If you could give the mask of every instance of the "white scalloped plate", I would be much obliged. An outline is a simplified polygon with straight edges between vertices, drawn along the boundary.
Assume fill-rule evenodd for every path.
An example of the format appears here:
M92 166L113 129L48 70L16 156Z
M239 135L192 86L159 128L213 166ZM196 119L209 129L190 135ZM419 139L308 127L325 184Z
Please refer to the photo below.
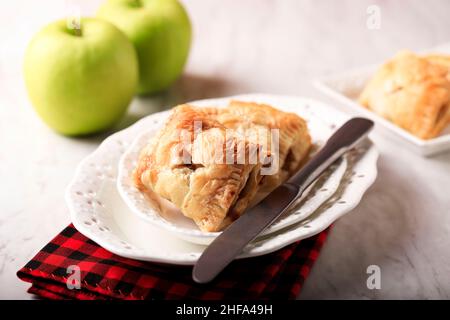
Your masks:
M142 260L165 263L191 265L195 263L205 247L182 240L133 214L117 192L117 173L119 160L135 137L152 123L156 126L160 125L153 114L128 128L109 137L91 154L80 163L73 179L66 191L66 199L73 223L79 231L108 250L121 256ZM312 236L324 230L337 219L355 207L359 202L364 193L374 181L377 175L376 164L378 153L373 144L368 139L365 144L350 153L347 159L347 167L338 189L335 194L318 208L314 213L304 220L249 244L239 258L267 254L299 240ZM268 103L278 107L308 105L297 112L305 118L318 117L332 128L346 121L348 117L317 101L303 98L254 94L232 97L236 99ZM310 114L303 114L306 110Z
M154 115L148 121L148 127L138 135L122 157L119 163L119 169L117 183L119 193L130 209L140 217L159 227L165 229L184 240L199 244L208 245L222 232L204 232L198 229L194 222L177 211L172 211L168 214L161 213L157 205L153 204L135 187L132 177L132 173L137 163L140 152L156 133L160 126L155 126L153 121L157 118L160 124L166 121L168 113ZM345 156L339 163L331 167L312 187L307 190L299 201L302 206L297 206L298 210L292 210L287 214L281 217L263 232L261 237L285 228L306 218L310 215L335 193L347 167L347 161ZM313 145L318 149L331 134L333 130L317 117L310 116L308 123L308 127L311 133ZM192 104L225 107L228 103L229 99L221 99L207 100ZM298 108L305 108L306 104L296 104L296 110L289 109L287 105L283 107L284 111L298 112ZM309 112L304 110L305 115Z

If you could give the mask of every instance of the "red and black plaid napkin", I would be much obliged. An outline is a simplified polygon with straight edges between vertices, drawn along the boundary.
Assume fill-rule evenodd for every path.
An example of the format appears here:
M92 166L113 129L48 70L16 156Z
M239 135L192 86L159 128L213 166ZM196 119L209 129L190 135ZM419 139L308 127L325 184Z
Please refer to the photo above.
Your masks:
M19 278L32 284L28 292L50 299L210 299L293 299L297 297L304 282L327 236L328 229L313 237L300 241L271 254L258 257L234 261L214 282L204 285L195 284L191 278L192 267L167 265L139 261L118 256L104 249L77 231L71 224L61 232L18 272ZM74 265L79 266L81 288L68 289L67 284L70 273L67 268Z

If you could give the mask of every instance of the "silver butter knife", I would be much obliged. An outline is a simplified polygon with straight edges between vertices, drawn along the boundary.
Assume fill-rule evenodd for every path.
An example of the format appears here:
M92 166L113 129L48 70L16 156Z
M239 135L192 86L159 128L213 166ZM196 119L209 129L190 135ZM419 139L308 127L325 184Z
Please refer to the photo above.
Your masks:
M207 283L213 280L235 257L239 255L247 244L253 240L266 228L270 225L281 215L286 212L293 203L301 196L305 189L321 175L325 170L345 153L365 138L373 127L373 122L364 118L353 118L340 127L328 140L324 147L301 169L291 178L276 189L257 205L244 214L227 228L207 247L193 268L193 280L199 283Z

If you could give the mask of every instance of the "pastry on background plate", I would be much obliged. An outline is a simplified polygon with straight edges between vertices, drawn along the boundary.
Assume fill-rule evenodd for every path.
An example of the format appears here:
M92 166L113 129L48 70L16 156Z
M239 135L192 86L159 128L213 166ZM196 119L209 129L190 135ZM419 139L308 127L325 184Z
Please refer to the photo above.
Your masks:
M399 53L392 59L379 68L360 95L359 101L362 105L387 119L416 136L423 139L430 139L439 135L450 122L450 56L442 55L431 55L419 56L411 52L404 51Z
M305 121L297 115L280 111L267 105L246 102L232 101L227 108L199 107L184 105L175 107L165 125L141 152L134 174L135 185L143 192L152 192L174 204L187 217L191 218L201 230L211 232L223 229L261 199L261 194L267 194L298 170L310 152L311 140ZM279 139L274 143L270 129L277 129Z

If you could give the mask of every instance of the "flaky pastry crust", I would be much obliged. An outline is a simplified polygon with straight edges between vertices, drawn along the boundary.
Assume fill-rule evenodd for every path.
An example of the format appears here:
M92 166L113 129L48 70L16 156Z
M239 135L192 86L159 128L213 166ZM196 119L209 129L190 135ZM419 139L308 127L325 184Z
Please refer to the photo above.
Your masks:
M255 204L257 192L262 192L266 194L274 189L300 168L310 149L311 141L305 121L297 115L280 111L267 105L246 102L232 101L227 108L204 108L182 105L175 108L164 127L142 151L134 175L135 185L144 192L150 191L172 202L186 216L192 219L202 231L219 231L236 219L249 207ZM251 130L255 135L245 136L238 133L249 129L279 129L279 157L274 157L274 150L270 139L263 139L257 134L258 130ZM267 159L254 163L247 160L255 153L266 155L272 161L277 161L277 171L271 175L261 175L261 169ZM239 144L245 151L245 162L230 163L226 162L227 152L237 159L236 149ZM201 123L201 134L196 134L196 124ZM227 129L238 131L237 135L229 135ZM186 158L191 162L186 164Z
M359 101L362 105L389 120L418 137L424 139L430 139L439 135L450 122L450 57L443 55L429 55L421 57L406 51L398 54L390 61L385 64L376 72L359 97Z

